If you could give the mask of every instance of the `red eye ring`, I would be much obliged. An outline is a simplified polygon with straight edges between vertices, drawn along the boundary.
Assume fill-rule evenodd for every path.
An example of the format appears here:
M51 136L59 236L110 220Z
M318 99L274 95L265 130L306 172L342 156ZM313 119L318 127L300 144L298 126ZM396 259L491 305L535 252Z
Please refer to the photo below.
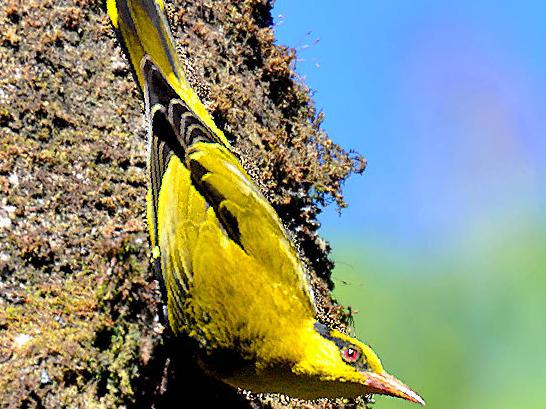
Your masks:
M351 345L344 347L341 352L342 357L345 362L349 363L353 363L357 362L360 358L360 352L358 349Z

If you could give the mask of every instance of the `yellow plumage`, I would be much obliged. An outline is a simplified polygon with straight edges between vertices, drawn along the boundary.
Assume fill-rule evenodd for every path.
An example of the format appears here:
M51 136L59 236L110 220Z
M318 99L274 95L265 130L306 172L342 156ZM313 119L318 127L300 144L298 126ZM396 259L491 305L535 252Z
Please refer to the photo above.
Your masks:
M174 333L186 335L197 344L202 368L229 384L256 392L276 392L306 399L325 397L353 397L369 393L384 393L421 403L422 399L399 381L387 374L372 349L359 341L317 323L313 297L304 268L275 211L257 188L231 151L227 141L187 82L177 55L161 0L107 0L108 13L123 43L145 99L147 117L149 122L148 151L149 189L147 199L147 210L154 264L160 272L166 291L169 323Z

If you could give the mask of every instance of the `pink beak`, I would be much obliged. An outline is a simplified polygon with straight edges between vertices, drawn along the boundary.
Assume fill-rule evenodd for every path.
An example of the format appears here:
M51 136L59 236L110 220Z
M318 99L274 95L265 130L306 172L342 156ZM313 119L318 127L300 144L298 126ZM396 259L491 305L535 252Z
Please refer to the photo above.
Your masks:
M366 386L370 393L387 395L404 399L425 406L425 402L421 396L420 396L406 385L396 378L384 372L380 374L370 372L366 374L368 377L364 384Z

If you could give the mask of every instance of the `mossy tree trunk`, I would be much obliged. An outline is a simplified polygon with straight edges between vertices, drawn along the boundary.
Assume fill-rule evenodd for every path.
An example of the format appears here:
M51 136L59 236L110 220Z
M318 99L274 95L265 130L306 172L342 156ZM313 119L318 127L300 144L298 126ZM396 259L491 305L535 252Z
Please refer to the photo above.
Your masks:
M0 2L0 356L0 406L10 408L54 408L175 407L171 404L198 399L205 405L235 405L241 407L303 406L270 397L250 397L207 379L195 369L183 346L173 342L158 318L162 302L148 265L148 242L144 213L146 191L144 144L145 126L140 98L100 0L7 0ZM270 0L199 0L174 2L168 10L182 54L189 56L188 75L215 119L292 233L312 274L320 301L322 318L338 323L344 313L329 298L331 263L328 258L329 247L317 235L319 207L331 202L344 207L340 185L351 172L362 172L365 163L361 157L350 155L334 144L320 128L321 115L315 111L308 89L297 80L293 70L295 51L274 45ZM316 407L341 407L341 403L321 402Z

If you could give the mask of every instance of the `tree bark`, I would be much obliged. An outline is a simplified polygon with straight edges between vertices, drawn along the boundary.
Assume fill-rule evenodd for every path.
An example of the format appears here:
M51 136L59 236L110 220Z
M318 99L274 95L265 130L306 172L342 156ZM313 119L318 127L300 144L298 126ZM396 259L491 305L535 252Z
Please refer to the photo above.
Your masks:
M249 396L211 380L199 372L181 344L172 340L159 318L163 304L149 267L149 249L145 219L145 124L139 94L100 0L7 0L0 3L0 351L0 406L10 408L51 408L182 407L184 402L201 402L201 407L307 407L304 403L273 396ZM270 0L180 0L168 5L170 21L191 82L235 148L245 166L274 205L292 235L310 271L318 296L321 319L343 328L348 316L330 298L332 262L328 258L329 246L319 237L317 217L321 207L332 202L344 208L341 186L349 174L363 172L365 160L340 148L319 128L323 116L314 109L309 90L294 73L295 50L274 45ZM315 407L344 407L342 402L317 402Z

